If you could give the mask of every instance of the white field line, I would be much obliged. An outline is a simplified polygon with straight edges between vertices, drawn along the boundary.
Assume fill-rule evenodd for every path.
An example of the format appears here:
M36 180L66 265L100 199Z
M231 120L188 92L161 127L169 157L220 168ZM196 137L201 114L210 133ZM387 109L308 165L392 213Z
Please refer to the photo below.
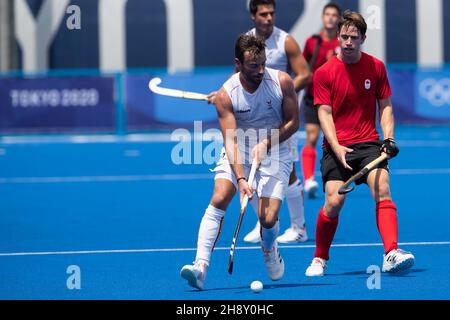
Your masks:
M22 252L0 253L0 257L17 256L27 256L50 255L70 255L93 254L129 253L142 253L175 252L196 251L196 248L162 248L158 249L130 249L108 250L93 250L71 251L59 251L37 252ZM444 245L450 245L450 241L446 241L442 242L409 242L397 243L401 246L421 246ZM358 243L354 244L335 244L331 247L341 248L344 247L374 247L383 246L383 243ZM298 249L315 248L315 245L289 245L287 246L279 246L279 248L288 249ZM236 250L261 250L261 246L246 246L244 247L236 247ZM217 247L213 250L230 250L230 247Z
M70 183L93 182L129 182L144 181L183 180L202 180L214 178L214 174L210 173L200 173L198 174L166 174L144 175L117 175L105 176L79 176L57 177L22 177L0 178L0 184L10 184L33 183Z
M121 143L125 142L130 143L165 143L169 142L174 143L180 141L180 133L174 136L170 133L135 133L137 134L117 135L110 134L88 135L78 135L30 136L6 136L0 137L0 145L31 144L48 144L71 143L78 144L101 143ZM437 132L438 136L431 135L429 140L400 139L396 141L400 147L446 147L450 146L450 140L446 139L443 135ZM183 135L183 140L190 139L197 141L201 140L207 142L212 140L219 141L223 140L221 132L217 128L215 133L208 132L208 136L205 140L202 131L201 134L190 132ZM306 139L306 131L299 131L298 136L301 141Z
M96 176L78 176L56 177L18 177L0 178L0 184L8 184L47 183L62 183L105 182L128 182L151 181L166 181L173 180L177 181L182 180L203 180L212 179L215 175L212 173L193 173L189 174L165 174L143 175L118 175ZM434 169L391 169L390 172L393 175L435 175L450 174L450 168L436 168ZM320 172L316 172L316 175L320 176Z

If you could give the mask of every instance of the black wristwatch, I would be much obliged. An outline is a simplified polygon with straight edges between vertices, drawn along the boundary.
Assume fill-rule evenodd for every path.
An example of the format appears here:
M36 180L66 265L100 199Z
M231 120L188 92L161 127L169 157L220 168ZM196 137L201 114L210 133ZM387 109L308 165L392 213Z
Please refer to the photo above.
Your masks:
M246 178L245 177L241 177L237 179L237 183L239 183L239 180L243 179L246 180Z

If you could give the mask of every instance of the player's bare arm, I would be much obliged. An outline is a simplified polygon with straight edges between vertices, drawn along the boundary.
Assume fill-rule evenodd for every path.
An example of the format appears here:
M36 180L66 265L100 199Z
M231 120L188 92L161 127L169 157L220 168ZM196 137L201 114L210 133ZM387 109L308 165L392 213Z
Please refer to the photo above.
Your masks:
M390 138L394 139L394 120L392 103L390 98L385 98L387 99L382 99L378 101L379 107L379 112L380 126L382 130L384 140L385 139Z
M284 122L279 131L280 137L280 143L286 140L298 130L300 125L299 121L298 108L298 99L295 90L295 86L293 81L287 73L279 71L280 85L282 90L283 96L283 110Z
M216 102L216 110L221 131L223 136L225 148L232 169L238 182L241 201L245 193L251 198L252 194L252 191L247 182L246 179L239 179L246 177L243 164L243 160L238 147L236 132L237 127L231 100L222 87L217 93Z
M311 72L298 44L293 37L289 35L286 39L285 45L285 49L288 60L292 70L295 74L295 78L293 79L295 91L297 92L305 88L309 84L311 77Z
M319 105L318 116L320 121L321 127L327 140L333 151L339 160L346 169L352 170L352 168L346 163L345 156L347 152L351 152L354 150L341 145L340 145L336 135L336 131L332 115L332 107L328 105Z
M210 104L215 104L216 99L218 91L214 91L210 92L207 96L207 103Z
M398 153L399 149L396 144L394 138L394 119L392 103L390 98L385 98L387 99L382 99L378 100L380 125L382 131L384 142L383 140L382 151L388 154L389 158L395 157Z

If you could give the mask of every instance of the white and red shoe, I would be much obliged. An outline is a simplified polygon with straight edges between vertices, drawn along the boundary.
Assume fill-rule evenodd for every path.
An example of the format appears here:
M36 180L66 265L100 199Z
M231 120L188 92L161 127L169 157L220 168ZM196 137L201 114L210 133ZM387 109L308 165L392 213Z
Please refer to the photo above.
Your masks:
M282 243L290 244L291 243L299 243L304 242L308 240L308 236L306 231L306 227L300 228L296 228L290 227L281 235L277 238L277 242Z
M202 261L197 261L199 262L196 262L192 265L187 265L183 266L180 272L181 277L188 281L189 285L200 290L202 290L206 276L207 268L208 270L208 265L206 262Z
M307 269L305 273L306 276L310 277L319 276L323 276L324 274L324 270L326 267L326 260L318 257L315 257L312 261L310 265Z
M265 251L263 250L264 259L265 265L266 265L269 277L274 281L279 280L283 277L285 268L284 261L281 256L278 249L277 245L276 243L272 249L273 250Z
M383 255L383 260L382 271L385 272L393 273L409 269L414 265L415 261L415 257L409 252L399 249L395 250L391 250L388 254Z

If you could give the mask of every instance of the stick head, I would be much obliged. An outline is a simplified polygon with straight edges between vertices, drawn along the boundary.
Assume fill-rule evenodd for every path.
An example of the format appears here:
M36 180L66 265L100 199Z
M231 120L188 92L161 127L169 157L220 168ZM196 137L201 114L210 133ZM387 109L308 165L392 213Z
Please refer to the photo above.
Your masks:
M150 80L148 85L150 90L153 92L156 92L157 90L158 85L162 82L161 78L155 77Z
M343 195L350 192L354 190L354 187L352 186L344 187L343 185L340 189L339 187L338 194Z

